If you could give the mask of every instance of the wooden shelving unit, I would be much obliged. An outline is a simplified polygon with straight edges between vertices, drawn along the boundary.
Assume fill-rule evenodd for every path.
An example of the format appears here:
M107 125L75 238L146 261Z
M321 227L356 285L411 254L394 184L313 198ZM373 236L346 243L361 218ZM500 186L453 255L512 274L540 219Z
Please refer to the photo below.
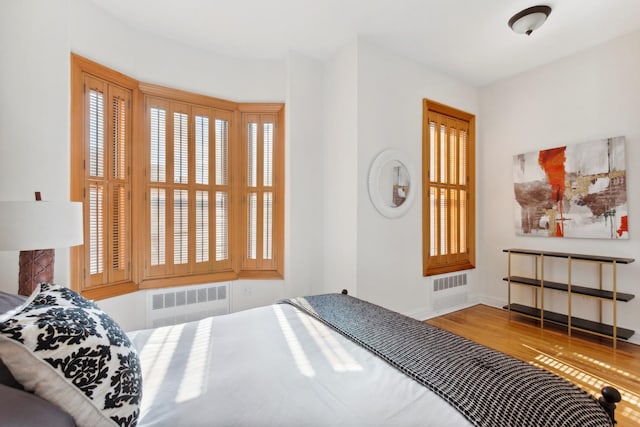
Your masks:
M508 254L508 275L503 280L508 282L508 303L503 309L539 320L542 328L546 322L562 325L566 327L570 336L572 329L612 338L614 349L618 339L628 339L634 334L633 330L622 328L617 325L617 302L629 302L635 295L617 291L617 264L629 264L635 261L631 258L611 257L570 253L511 248L502 250ZM599 322L572 316L571 304L573 295L578 295L595 298L600 301ZM572 272L574 261L594 263L598 266L598 288L572 284ZM567 259L567 283L546 280L544 275L545 257ZM567 313L552 312L544 308L545 289L567 293ZM512 275L512 255L529 256L535 257L535 277ZM527 286L536 290L534 307L512 302L511 293L511 285ZM602 302L608 302L612 304L613 322L608 324L602 322ZM611 289L605 289L603 283L603 265L610 265L612 274Z

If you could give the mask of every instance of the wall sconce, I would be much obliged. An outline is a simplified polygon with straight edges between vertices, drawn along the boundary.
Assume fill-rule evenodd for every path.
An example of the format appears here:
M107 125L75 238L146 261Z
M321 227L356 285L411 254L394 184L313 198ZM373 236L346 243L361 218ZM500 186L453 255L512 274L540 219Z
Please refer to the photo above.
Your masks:
M530 35L535 30L542 26L551 12L551 7L544 5L538 5L523 10L514 15L508 22L509 27L516 33Z
M37 201L0 201L0 251L20 251L19 294L29 296L40 282L53 282L55 254L54 248L61 248L79 245L83 243L83 208L81 202L63 202L39 201L39 193L35 193Z

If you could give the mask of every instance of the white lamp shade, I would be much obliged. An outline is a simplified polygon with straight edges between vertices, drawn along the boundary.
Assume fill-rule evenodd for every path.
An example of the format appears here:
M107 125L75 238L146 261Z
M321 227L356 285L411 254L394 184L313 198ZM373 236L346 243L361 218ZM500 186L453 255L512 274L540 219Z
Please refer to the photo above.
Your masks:
M11 250L33 250L71 247L83 243L83 207L81 202L26 201L0 201L0 250L6 251Z

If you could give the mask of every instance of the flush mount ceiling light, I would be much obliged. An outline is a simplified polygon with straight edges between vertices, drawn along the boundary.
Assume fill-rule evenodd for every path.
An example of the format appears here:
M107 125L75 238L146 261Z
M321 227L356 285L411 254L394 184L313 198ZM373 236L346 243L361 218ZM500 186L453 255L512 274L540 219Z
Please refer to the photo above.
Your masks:
M544 23L551 12L551 7L544 5L538 5L523 10L512 17L508 22L509 27L516 33L529 35Z

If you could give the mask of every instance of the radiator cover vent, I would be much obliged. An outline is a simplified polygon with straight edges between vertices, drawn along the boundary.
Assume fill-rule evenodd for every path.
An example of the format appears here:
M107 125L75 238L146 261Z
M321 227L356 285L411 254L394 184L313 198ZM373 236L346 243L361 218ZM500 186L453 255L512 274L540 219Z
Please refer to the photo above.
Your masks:
M433 280L433 290L432 294L433 298L433 309L437 312L448 310L455 307L459 307L465 305L468 300L467 273L462 273L445 277L441 277Z
M198 320L206 317L224 314L228 314L230 310L229 293L229 282L185 287L166 288L149 291L147 295L147 328L153 328Z
M467 274L465 273L435 279L433 282L433 291L436 292L461 286L467 286Z

